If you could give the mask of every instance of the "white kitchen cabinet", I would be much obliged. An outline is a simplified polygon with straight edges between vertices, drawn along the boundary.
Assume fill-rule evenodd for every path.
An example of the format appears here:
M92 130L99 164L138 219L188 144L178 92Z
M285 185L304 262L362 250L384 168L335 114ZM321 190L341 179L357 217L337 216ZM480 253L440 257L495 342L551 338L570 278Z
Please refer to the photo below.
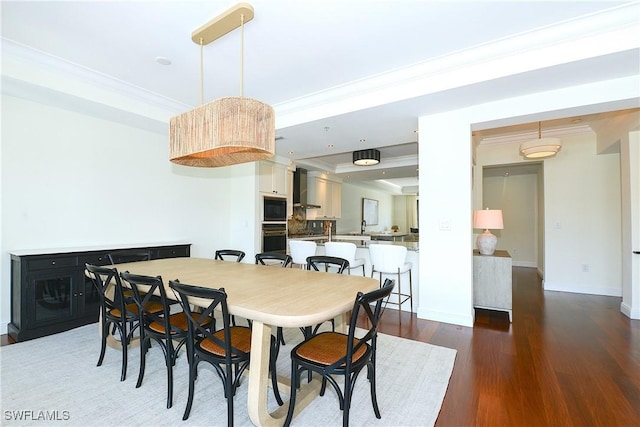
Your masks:
M308 199L310 203L316 204L321 206L320 208L307 211L307 219L335 219L341 217L341 192L342 186L341 182L334 181L320 177L308 177Z
M259 164L259 191L265 193L276 194L284 196L288 195L289 184L289 174L287 166L269 161L261 161Z

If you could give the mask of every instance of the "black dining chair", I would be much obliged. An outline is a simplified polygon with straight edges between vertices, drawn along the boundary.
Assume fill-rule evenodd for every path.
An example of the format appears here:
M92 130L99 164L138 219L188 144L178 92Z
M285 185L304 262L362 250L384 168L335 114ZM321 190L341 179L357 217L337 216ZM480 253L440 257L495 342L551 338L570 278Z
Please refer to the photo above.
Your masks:
M284 268L289 267L292 263L292 257L287 254L278 253L274 252L263 252L255 255L255 265L278 266ZM285 345L282 327L278 327L276 332L277 348L276 355L278 354L280 345Z
M281 253L273 252L263 252L255 255L255 264L264 265L270 265L268 266L276 265L285 268L292 264L292 258L290 255Z
M307 270L330 272L333 267L337 269L336 273L341 274L349 268L349 263L346 259L334 256L318 255L307 257Z
M228 249L223 249L221 250L216 250L214 259L219 260L228 261L232 261L240 263L245 256L245 252L240 250ZM235 316L231 316L232 325L236 326ZM251 325L250 319L246 321Z
M251 328L239 326L231 326L227 302L227 295L224 288L214 289L184 284L176 280L169 282L169 286L176 294L182 305L187 317L188 330L186 347L189 366L189 388L187 405L182 420L187 420L190 414L194 396L194 387L197 374L198 364L202 361L210 363L222 380L227 401L227 424L232 427L234 418L233 407L233 399L243 374L249 365L251 348ZM278 405L283 404L278 388L276 373L275 356L275 338L271 335L271 353L269 361L273 391ZM214 332L202 326L203 319L213 315L215 309L222 318L222 328ZM190 298L200 298L208 301L208 305L199 313L189 311Z
M245 256L245 252L240 250L226 249L221 250L216 250L214 259L220 260L229 261L241 262Z
M140 314L136 303L127 301L123 294L123 286L116 268L84 264L89 276L98 292L100 299L101 341L101 348L97 366L101 366L105 355L107 341L109 334L109 326L113 326L112 336L116 331L119 333L122 353L121 382L126 378L128 356L127 349L132 339L134 331L139 327ZM161 311L162 307L160 303L154 301L149 303L147 309L151 311Z
M370 390L373 409L376 417L381 418L376 396L376 360L377 330L380 317L384 308L383 304L390 294L394 286L394 281L387 279L382 287L365 294L358 292L351 313L348 335L336 332L323 332L310 337L292 349L291 354L291 392L288 412L284 425L290 425L295 409L296 394L301 385L301 373L305 371L316 372L322 376L322 384L320 395L324 395L327 382L333 387L337 394L340 408L343 412L343 427L348 426L352 394L358 375L363 368L367 367L367 377L370 383ZM362 310L369 325L368 329L358 339L355 335L358 317ZM334 376L344 376L344 389L343 391Z
M134 262L147 261L151 259L151 251L142 249L123 249L114 251L107 254L108 259L111 265ZM127 303L134 303L132 290L125 288L123 291L123 295L127 301ZM114 333L115 329L111 332Z
M323 255L307 256L307 270L314 271L334 272L338 274L343 274L345 270L349 270L349 262L345 259L337 257ZM303 331L306 337L316 334L322 323L315 326L312 331L308 328L304 328ZM332 330L335 330L335 320L331 318L330 322L332 326Z
M152 340L158 344L162 350L165 357L165 363L167 370L167 408L172 408L173 386L173 369L180 350L185 344L188 330L186 313L184 311L171 314L170 307L162 278L158 276L154 277L132 274L127 271L120 273L121 278L131 287L135 301L139 308L140 318L140 348L141 352L139 373L136 388L141 386L144 378L147 352L151 346ZM151 311L147 309L154 296L158 296L162 306L162 311ZM202 319L202 327L210 329L215 328L215 321L213 317Z

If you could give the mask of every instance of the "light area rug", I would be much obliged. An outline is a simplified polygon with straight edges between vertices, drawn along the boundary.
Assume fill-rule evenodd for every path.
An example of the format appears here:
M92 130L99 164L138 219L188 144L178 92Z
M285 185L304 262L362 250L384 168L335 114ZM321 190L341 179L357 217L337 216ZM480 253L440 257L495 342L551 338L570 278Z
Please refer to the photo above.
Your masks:
M12 426L201 426L226 425L226 410L221 381L207 363L201 363L195 387L195 397L189 420L181 421L188 395L188 367L185 353L181 351L174 370L174 387L173 408L166 409L167 377L162 352L157 345L149 350L143 385L136 389L140 352L138 346L129 350L127 379L120 382L121 351L108 347L102 367L96 366L100 346L97 323L54 335L6 346L0 347L1 425ZM351 426L430 426L435 423L452 373L456 351L446 348L386 335L379 333L377 368L377 395L382 418L377 420L372 408L366 370L358 377L353 396L350 420ZM342 424L342 415L335 392L329 387L324 396L315 398L291 423L295 426L330 426ZM277 369L280 376L290 377L290 348L303 337L298 329L285 329L287 345L281 348ZM235 426L252 426L247 414L246 403L248 378L245 377L234 399ZM273 411L278 407L269 389L269 406ZM285 404L288 396L282 393Z

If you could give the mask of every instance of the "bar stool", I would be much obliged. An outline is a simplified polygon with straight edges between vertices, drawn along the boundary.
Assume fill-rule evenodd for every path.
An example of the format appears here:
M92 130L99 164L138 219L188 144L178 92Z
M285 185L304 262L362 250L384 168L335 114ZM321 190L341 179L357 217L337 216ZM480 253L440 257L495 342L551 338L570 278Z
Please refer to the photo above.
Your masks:
M305 269L307 264L307 257L316 255L317 243L313 241L291 240L289 242L290 254L293 261L292 265L297 264L301 265L301 268Z
M410 304L411 312L413 314L412 283L411 274L412 264L406 261L407 247L388 244L370 244L369 248L372 267L372 271L371 278L375 273L379 273L381 286L382 284L382 275L398 275L397 288L392 293L398 295L398 302L387 301L389 303L398 305L399 318L401 319L400 313L402 304L409 300ZM409 272L409 293L403 293L401 286L401 274Z
M365 276L365 259L361 258L355 258L357 248L354 243L346 242L326 242L324 246L325 248L325 255L346 259L349 263L348 271L351 275L351 269L354 268L362 267L363 276Z

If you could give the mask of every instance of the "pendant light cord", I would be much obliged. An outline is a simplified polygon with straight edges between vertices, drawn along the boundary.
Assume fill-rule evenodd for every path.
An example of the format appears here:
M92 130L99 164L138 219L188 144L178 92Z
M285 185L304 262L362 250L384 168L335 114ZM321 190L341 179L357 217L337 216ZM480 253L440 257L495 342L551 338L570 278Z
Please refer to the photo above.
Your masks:
M203 76L204 72L203 61L203 49L204 45L203 42L203 38L200 38L200 91L200 105L204 105L203 96Z
M241 14L241 42L240 63L240 97L243 97L243 79L244 59L243 55L244 49L244 14Z
M244 14L241 14L241 32L240 55L240 97L243 97L243 82L244 60ZM203 78L204 74L203 55L203 49L204 47L203 38L199 38L200 44L200 105L204 104L203 94L204 88L203 90L204 85Z

